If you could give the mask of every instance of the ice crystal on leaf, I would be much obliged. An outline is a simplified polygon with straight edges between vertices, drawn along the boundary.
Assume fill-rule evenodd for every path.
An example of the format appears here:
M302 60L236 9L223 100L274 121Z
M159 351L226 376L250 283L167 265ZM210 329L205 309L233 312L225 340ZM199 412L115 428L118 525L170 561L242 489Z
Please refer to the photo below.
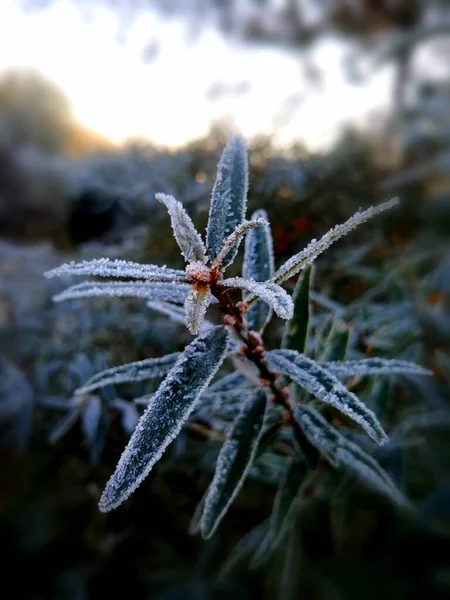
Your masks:
M394 198L375 207L370 207L366 210L357 212L345 222L334 227L318 240L312 240L305 249L292 257L281 266L275 273L272 279L275 283L281 283L285 281L313 262L318 256L337 240L346 235L351 231L374 216L399 204L398 198Z
M398 504L408 506L402 494L376 461L327 420L307 403L311 396L349 417L380 445L387 437L375 414L347 389L339 378L382 374L426 375L429 371L405 361L378 358L344 361L350 333L326 318L319 328L311 310L312 262L334 242L375 215L398 204L397 198L360 212L314 241L275 271L271 230L265 211L255 211L250 220L245 220L248 180L247 149L242 137L236 136L227 143L220 160L211 199L205 244L182 204L171 195L159 194L155 196L167 208L175 238L187 263L184 271L122 260L99 259L69 263L48 272L47 277L79 275L126 279L122 281L90 281L71 286L54 297L56 301L87 297L134 297L146 299L149 308L185 325L196 338L181 352L109 368L91 377L91 372L83 374L83 384L67 404L68 412L50 435L54 442L80 418L85 437L95 445L95 439L108 417L103 411L111 409L121 412L123 429L133 433L101 497L98 507L105 512L118 507L140 484L192 414L204 418L215 433L229 432L220 452L212 482L196 512L191 528L208 539L215 531L241 487L255 460L260 464L279 438L290 444L291 460L280 485L272 515L259 530L260 555L282 538L303 488L303 477L323 462L346 470ZM94 391L111 392L112 385L164 378L155 393L128 402L116 397L105 401ZM273 312L287 321L280 350L266 351L262 334ZM245 243L242 277L223 278L226 268L234 262L242 239ZM204 320L209 304L218 302L224 315L222 328ZM292 299L280 284L303 270ZM230 357L235 370L210 383L225 358ZM309 324L315 335L316 361L302 354L311 348ZM232 290L242 290L242 301L234 304ZM299 387L305 391L302 405L295 401ZM137 424L138 406L147 406ZM284 424L292 427L294 444ZM266 391L273 401L268 410ZM324 305L336 312L328 298Z
M349 472L377 491L385 495L397 504L403 507L409 507L409 504L402 493L388 475L375 460L354 443L345 438L336 428L332 426L313 408L303 405L296 405L293 410L294 417L309 440L332 464Z
M248 167L247 150L245 142L241 136L234 136L229 141L224 150L218 166L217 176L212 193L210 211L207 229L206 243L209 256L212 260L216 259L222 249L227 237L244 221L247 201L248 179ZM227 266L232 263L237 253L237 246L229 252Z
M184 271L152 265L141 264L123 260L114 260L107 258L101 258L88 261L66 263L45 273L47 277L82 275L92 276L124 278L141 279L149 281L164 282L186 282L186 275Z
M346 377L376 375L389 375L393 374L410 375L432 375L431 371L408 361L393 359L371 358L361 360L334 362L326 362L322 365L336 375Z
M137 488L163 453L172 440L176 437L225 357L229 335L225 328L215 328L194 339L186 348L157 391L148 407L142 416L119 461L114 473L108 482L99 503L100 509L105 512L118 507Z
M179 356L178 352L161 357L147 359L130 363L107 369L93 376L82 386L74 392L78 395L88 393L102 387L129 382L134 382L164 377L168 373L175 363Z
M375 441L381 444L385 442L387 437L374 413L361 402L356 395L349 391L335 376L313 360L292 350L274 350L267 354L269 362L276 368L289 377L296 383L321 401L331 405L360 425Z
M238 277L226 279L220 282L220 285L227 288L232 288L241 289L254 294L269 305L280 318L287 319L292 318L293 312L293 303L291 298L284 289L270 281L261 283L251 280L246 280Z
M205 246L191 219L188 215L182 204L173 197L162 193L158 193L155 198L163 203L166 207L170 216L174 236L186 261L190 262L197 261L205 263L207 259Z
M109 283L93 281L81 283L73 286L54 296L53 301L58 302L70 299L89 297L117 297L140 298L157 301L168 302L176 304L183 304L190 289L188 285L183 284L167 283L124 282L113 282Z
M210 297L209 288L202 290L191 288L185 300L184 306L185 312L185 323L190 332L194 335L199 332L205 315L210 302Z
M250 395L244 402L242 409L227 440L221 450L218 458L214 477L205 500L200 526L203 537L208 539L213 534L226 512L229 506L239 491L251 467L255 455L262 429L267 401L266 394L262 391Z
M261 219L268 222L263 227L252 229L246 237L242 274L243 279L261 282L268 280L273 276L274 270L273 240L267 214L264 210L256 210L252 216L252 220L257 220ZM256 301L248 310L246 314L246 321L251 330L262 331L267 323L269 322L272 314L272 309L267 303L260 301ZM244 293L244 301L250 295Z

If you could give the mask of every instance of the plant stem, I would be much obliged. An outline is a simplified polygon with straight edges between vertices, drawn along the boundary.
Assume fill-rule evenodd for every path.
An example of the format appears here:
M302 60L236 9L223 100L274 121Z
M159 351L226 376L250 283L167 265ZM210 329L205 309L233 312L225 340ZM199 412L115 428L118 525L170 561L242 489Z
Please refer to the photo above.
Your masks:
M284 409L284 425L293 427L295 439L306 459L312 468L316 468L321 455L306 437L303 431L294 418L292 410L294 403L288 387L276 385L280 375L272 370L264 359L265 348L263 340L259 334L248 329L243 318L243 312L230 298L227 290L222 287L219 282L211 283L211 292L216 297L225 316L224 321L227 326L233 329L236 334L243 343L243 354L255 365L259 372L261 386L269 388L272 394L272 402Z

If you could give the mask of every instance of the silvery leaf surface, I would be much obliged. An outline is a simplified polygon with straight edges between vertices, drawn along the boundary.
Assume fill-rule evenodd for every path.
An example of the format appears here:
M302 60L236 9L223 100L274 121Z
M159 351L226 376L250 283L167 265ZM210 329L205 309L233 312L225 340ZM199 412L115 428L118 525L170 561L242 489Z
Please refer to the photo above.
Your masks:
M245 142L241 136L234 136L227 142L218 165L217 175L212 193L209 217L207 228L206 244L209 257L213 260L218 256L228 236L241 224L245 217L248 185L248 167L247 148ZM236 246L227 256L226 266L232 263L237 253Z
M169 444L178 434L225 357L230 333L224 328L217 327L195 338L187 347L158 389L139 421L118 463L115 471L106 486L99 503L100 510L106 512L115 508L128 498L148 474L153 466L158 461Z
M171 221L174 236L185 259L189 262L198 261L204 263L207 261L206 248L200 235L197 231L191 219L181 203L172 196L160 193L158 193L155 198L163 203L167 208Z
M141 360L110 368L98 373L92 377L82 386L76 390L75 394L85 394L102 387L109 385L113 385L130 382L135 382L163 377L166 376L181 354L177 352L166 356Z
M357 396L351 392L330 372L313 360L292 350L275 350L265 354L269 363L319 400L332 406L360 425L372 439L381 444L387 440L387 436L375 414L361 402Z
M199 333L202 324L212 297L208 289L204 291L200 291L192 287L187 294L184 304L185 318L185 324L192 335Z
M323 367L338 376L350 377L357 376L402 374L400 375L432 375L431 371L421 366L408 361L394 359L372 358L366 358L368 359L332 362L324 362Z
M397 197L386 202L374 207L370 207L363 211L358 211L349 219L343 223L336 226L327 232L323 237L318 240L312 240L306 248L286 261L274 274L272 281L279 284L285 281L303 269L310 264L323 252L332 244L351 231L374 216L397 205L399 202Z
M296 421L308 439L329 461L333 465L350 473L373 489L382 494L398 505L404 508L410 508L408 501L389 476L374 459L359 446L344 437L336 428L331 425L313 408L303 405L295 405L293 409L293 415Z
M264 226L250 231L245 238L245 248L242 274L242 278L246 280L253 280L261 282L269 280L273 276L274 268L273 240L269 223ZM256 331L262 331L270 320L272 313L270 306L263 302L258 300L250 306L246 314L246 321L250 329ZM262 209L254 212L251 220L260 219L267 221L267 213ZM247 296L244 293L244 301Z
M78 262L73 261L46 272L46 277L81 275L88 276L110 277L140 279L149 281L170 282L174 281L181 282L186 282L186 275L184 271L169 268L162 266L142 264L129 261L104 258L94 259L94 260Z
M260 390L247 397L230 433L219 454L214 477L205 500L200 525L202 536L206 539L212 536L240 489L253 463L264 421L267 403L266 393Z
M241 289L253 294L268 304L280 318L287 319L292 318L293 312L293 304L292 299L283 288L272 282L258 282L251 280L246 280L239 277L223 279L220 283L221 287L230 288Z
M186 284L164 283L128 282L113 282L109 283L93 281L91 282L86 282L75 285L54 296L53 301L58 302L73 299L91 297L116 297L139 298L162 302L168 302L176 304L183 304L191 286Z

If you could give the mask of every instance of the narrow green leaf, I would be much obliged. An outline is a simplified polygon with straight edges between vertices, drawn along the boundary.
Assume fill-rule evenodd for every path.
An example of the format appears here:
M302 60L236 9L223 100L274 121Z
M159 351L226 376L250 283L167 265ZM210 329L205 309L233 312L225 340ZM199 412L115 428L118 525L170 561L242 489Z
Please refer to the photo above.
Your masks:
M332 426L316 411L310 407L303 405L297 405L292 408L294 418L309 440L329 461L333 465L350 473L378 492L386 496L400 506L407 508L410 504L388 475L375 460L354 443L345 438L336 428Z
M291 320L286 323L282 341L282 348L295 350L303 354L306 349L306 343L308 335L309 322L311 313L310 291L312 287L314 272L313 265L308 265L298 279L294 291L293 297L294 307L294 314Z
M350 334L350 329L342 323L336 320L335 320L327 337L319 360L322 363L326 361L342 361L345 359L349 342Z
M336 376L313 360L292 350L276 350L267 353L267 359L273 366L289 377L300 386L322 402L329 404L359 424L377 443L382 444L387 440L387 436L374 413L361 402L357 396L346 389Z
M275 498L270 521L270 534L272 544L276 544L283 535L288 521L290 512L303 482L308 471L308 465L304 458L299 456L294 456L290 461L281 480L279 489Z
M189 344L157 391L148 407L142 416L125 449L112 476L108 482L99 503L100 510L106 512L119 506L139 485L148 474L172 440L176 437L195 406L198 400L216 372L225 357L229 336L227 329L217 327L199 336Z
M244 220L247 200L248 180L248 162L246 145L242 137L234 136L228 142L222 154L218 167L217 175L212 194L206 241L209 257L213 260L218 256L227 238ZM232 263L237 253L237 247L234 247L227 256L226 266Z
M267 402L265 391L260 390L246 401L234 424L228 440L224 443L218 458L215 474L205 501L204 509L201 521L201 533L205 539L211 537L239 491L252 465L262 430Z
M246 237L242 276L243 279L261 282L271 279L274 271L273 240L270 225L268 224L261 228L251 230ZM270 306L259 300L251 305L246 314L246 321L250 329L256 331L262 331L269 321L272 313ZM252 215L251 219L263 219L268 221L267 213L263 210L257 210Z

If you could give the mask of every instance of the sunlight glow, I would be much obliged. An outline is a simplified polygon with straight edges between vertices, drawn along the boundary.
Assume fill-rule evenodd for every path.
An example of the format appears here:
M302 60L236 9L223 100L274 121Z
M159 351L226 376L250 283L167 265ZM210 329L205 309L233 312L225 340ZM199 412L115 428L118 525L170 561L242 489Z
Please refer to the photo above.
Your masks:
M116 15L103 8L93 8L88 22L68 0L56 1L50 9L24 15L13 0L3 0L0 4L0 70L10 67L35 67L59 85L69 97L74 109L74 116L84 125L116 142L132 137L146 138L166 146L177 146L207 133L213 122L225 121L248 137L276 132L275 141L285 145L296 139L304 141L312 148L319 148L332 141L341 121L361 122L369 110L388 105L390 74L382 72L367 85L359 87L346 84L341 66L342 53L332 41L320 45L312 58L324 71L323 88L314 92L308 88L298 60L280 51L229 44L213 29L206 29L196 42L189 45L183 21L166 21L155 13L148 12L141 15L121 44L118 38L118 20ZM249 82L249 88L240 94L228 95L213 101L208 98L208 91L215 82L235 87L241 81ZM287 98L295 95L302 97L296 112L286 124L278 118ZM159 40L160 46L155 59L147 63L141 60L143 53L150 40Z

